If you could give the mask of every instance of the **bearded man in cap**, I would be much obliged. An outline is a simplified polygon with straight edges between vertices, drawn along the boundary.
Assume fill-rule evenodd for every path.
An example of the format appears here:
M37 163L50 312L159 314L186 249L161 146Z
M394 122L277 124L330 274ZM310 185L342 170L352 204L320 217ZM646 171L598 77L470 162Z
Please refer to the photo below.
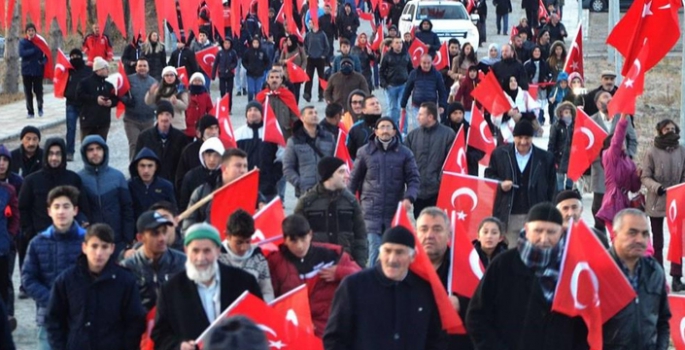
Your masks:
M430 284L408 269L416 255L414 235L404 227L396 226L385 231L380 249L379 264L348 277L342 282L335 294L329 319L323 339L325 350L352 349L446 349L445 337L442 333L439 313Z
M553 204L547 202L532 206L523 229L514 248L500 254L488 267L469 305L465 322L466 328L472 339L476 349L513 349L542 350L587 349L587 329L580 317L571 317L552 311L551 307L559 277L564 244L563 217Z

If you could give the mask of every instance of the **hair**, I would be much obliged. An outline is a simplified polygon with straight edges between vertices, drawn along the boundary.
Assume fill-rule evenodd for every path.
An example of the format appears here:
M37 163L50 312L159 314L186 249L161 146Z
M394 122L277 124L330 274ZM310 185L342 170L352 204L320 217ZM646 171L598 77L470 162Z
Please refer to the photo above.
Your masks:
M610 94L611 94L610 92L603 90L601 90L597 92L594 97L594 103L596 104L599 100L600 96L605 93Z
M461 67L461 66L466 59L468 59L472 64L473 67L478 61L475 51L473 47L470 43L467 42L462 46L460 55L458 57L458 66ZM471 47L471 51L468 55L464 55L464 50L467 46ZM470 71L470 66L469 69ZM477 71L477 66L476 69Z
M78 207L78 201L80 193L76 187L68 185L64 185L62 186L58 186L49 191L47 198L47 205L49 208L55 200L60 197L66 197L71 203L74 207Z
M257 326L253 321L246 317L241 315L235 315L220 321L208 335L204 348L209 350L224 349L257 350L268 350L269 346L264 331Z
M278 75L282 80L283 78L283 72L279 70L273 70L273 69L269 71L267 75L267 78L273 74L274 74Z
M439 116L437 105L433 102L425 102L421 103L420 108L426 108L429 114L431 114L436 121L438 120Z
M627 208L618 212L614 217L612 224L614 232L619 231L622 226L624 217L627 216L641 217L645 219L648 223L650 232L651 232L651 226L649 218L646 213L638 209L632 208Z
M346 45L350 46L350 42L349 39L345 38L341 38L339 41L339 46Z
M486 223L494 223L498 228L501 234L504 235L504 225L501 220L496 217L487 217L482 220L478 226L478 233Z
M458 44L456 45L461 46L461 44L458 39L454 38L450 38L448 42L448 46L454 44Z
M141 55L136 61L136 63L137 65L137 62L142 61L149 62L147 58L147 57Z
M672 119L666 118L667 119L663 119L656 124L656 126L657 134L661 135L661 130L670 124L672 124L675 126L675 130L676 134L680 134L680 129L678 125Z
M109 225L102 223L97 223L99 224L94 224L88 227L85 234L84 238L84 242L88 242L91 238L96 237L102 241L110 244L114 244L114 233L112 229Z
M335 116L343 113L343 108L340 104L336 103L332 103L328 105L327 106L325 110L325 117L327 118L331 118L335 117Z
M548 63L551 67L555 67L558 63L562 63L566 61L568 53L566 48L562 41L555 41L551 46L549 52ZM555 52L557 47L561 47L562 48L562 52L560 62L558 62L556 56Z
M226 163L230 161L231 158L236 157L243 158L247 158L248 156L246 152L238 148L230 148L226 150L222 156L222 163Z
M311 232L311 228L308 221L304 216L297 214L293 214L288 216L283 220L282 225L282 230L284 238L290 237L291 238L299 238L305 236Z
M419 215L416 219L418 221L419 218L425 215L427 215L433 217L438 217L442 218L447 226L448 231L451 231L451 225L450 220L444 210L441 209L435 206L431 206L425 208L421 211Z
M159 201L155 203L147 210L157 211L158 210L165 210L169 212L174 216L178 215L178 210L174 204L168 201Z
M303 107L300 112L301 115L304 115L306 111L312 109L312 110L316 110L315 106L311 105L306 105L308 106Z
M226 225L226 232L228 235L237 236L243 238L251 238L255 231L254 220L252 216L241 208L231 214Z

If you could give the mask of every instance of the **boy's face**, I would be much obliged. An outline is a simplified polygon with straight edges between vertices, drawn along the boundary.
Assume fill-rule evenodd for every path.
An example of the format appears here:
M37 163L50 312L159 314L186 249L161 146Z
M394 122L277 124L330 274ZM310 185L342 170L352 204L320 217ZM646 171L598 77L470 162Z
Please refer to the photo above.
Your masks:
M226 241L228 245L233 253L239 256L244 256L250 248L251 244L251 238L245 238L237 235L227 234Z
M69 228L73 222L75 217L78 213L78 208L72 204L72 202L65 196L54 199L48 208L48 214L51 218L54 224L57 228L64 229Z
M293 237L289 236L285 237L284 243L289 251L294 255L299 258L304 258L308 251L311 244L312 237L312 233L310 231L308 234L302 237Z
M93 272L100 272L104 268L108 261L114 250L114 244L103 241L97 237L91 237L87 241L82 243L82 251L87 257L89 269Z

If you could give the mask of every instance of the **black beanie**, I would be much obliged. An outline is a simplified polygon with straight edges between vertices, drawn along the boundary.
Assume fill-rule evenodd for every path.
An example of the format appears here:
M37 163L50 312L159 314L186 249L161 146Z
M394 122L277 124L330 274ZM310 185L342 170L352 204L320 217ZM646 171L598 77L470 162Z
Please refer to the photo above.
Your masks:
M321 180L319 181L323 182L327 180L332 177L336 170L346 163L339 158L335 157L329 157L325 157L320 160L318 164L318 172Z
M555 203L558 205L561 202L570 199L576 199L582 201L582 197L580 193L576 190L565 190L558 193L555 199Z
M28 133L33 133L37 135L39 142L41 138L41 134L40 131L37 127L29 125L30 126L25 126L21 131L20 135L20 139L24 139L22 138Z
M262 117L264 113L262 104L255 100L251 101L247 104L245 110L247 116L247 112L250 108L254 107L258 109L262 115Z
M515 137L518 136L526 136L533 137L535 132L533 125L528 121L526 120L520 120L520 121L516 123L514 129L513 134Z
M552 222L563 226L563 218L561 214L557 208L553 204L549 202L542 202L534 206L529 210L526 222L541 221Z
M198 131L200 131L200 135L204 135L204 131L208 128L215 125L219 126L218 119L212 115L206 114L199 119L197 127Z
M402 226L396 226L386 230L383 235L381 245L387 243L391 243L404 245L412 249L415 249L415 240L414 236L411 231Z
M446 110L445 114L449 119L449 117L454 111L459 110L465 113L465 109L463 105L461 103L457 102L452 102L454 103L449 104Z
M83 54L81 50L77 48L75 48L71 50L69 56L76 55L83 57Z
M161 114L163 112L169 112L172 116L173 118L174 114L174 109L172 104L168 101L164 100L159 100L161 101L157 102L155 115L157 116Z
M382 117L377 120L374 126L374 129L377 129L379 124L383 121L388 121L391 123L392 123L394 129L397 130L397 126L392 118L388 116L384 116L386 117Z

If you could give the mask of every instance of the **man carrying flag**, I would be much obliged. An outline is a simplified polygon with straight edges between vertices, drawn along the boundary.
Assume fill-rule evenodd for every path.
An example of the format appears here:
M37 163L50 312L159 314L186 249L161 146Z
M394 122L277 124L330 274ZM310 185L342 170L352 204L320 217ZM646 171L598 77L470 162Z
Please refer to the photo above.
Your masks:
M267 102L267 95L268 97L269 107L274 113L281 129L286 142L291 136L294 123L299 120L300 114L297 101L295 95L283 84L284 80L283 72L272 70L268 74L266 88L256 94L256 101L263 105Z
M33 104L33 95L35 92L37 103L39 116L43 117L43 89L42 82L43 78L52 78L45 75L44 71L48 62L49 58L39 45L36 32L36 28L34 24L30 23L26 25L25 31L26 37L22 39L19 44L19 54L21 58L21 71L27 110L27 118L33 118L35 115Z
M73 161L73 157L75 152L75 140L77 123L81 108L81 103L78 99L77 92L78 83L92 74L92 68L86 65L83 59L83 54L80 49L71 49L69 57L69 61L73 69L68 69L68 78L64 93L66 100L66 109L67 131L66 135L67 157L67 161Z

